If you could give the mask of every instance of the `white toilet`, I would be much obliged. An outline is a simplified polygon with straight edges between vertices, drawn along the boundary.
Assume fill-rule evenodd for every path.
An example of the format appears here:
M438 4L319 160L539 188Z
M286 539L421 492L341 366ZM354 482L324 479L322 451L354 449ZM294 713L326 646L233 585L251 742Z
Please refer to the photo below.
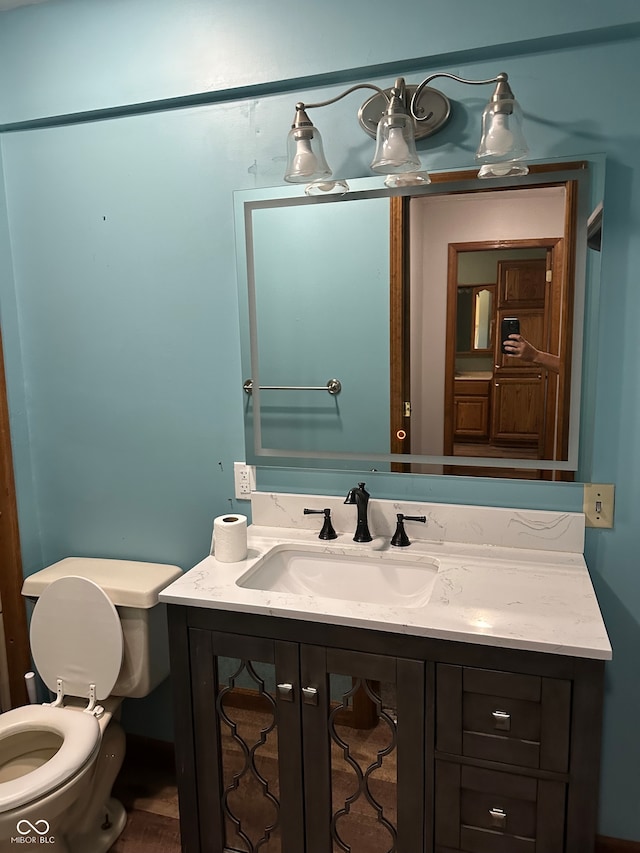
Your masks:
M125 827L126 815L123 805L111 797L111 789L124 759L125 735L116 718L122 698L147 696L169 673L166 606L158 603L158 592L182 573L177 566L104 559L67 558L25 579L22 594L36 601L31 621L31 651L41 679L57 697L52 704L23 706L0 715L0 850L14 843L53 843L56 853L106 853Z

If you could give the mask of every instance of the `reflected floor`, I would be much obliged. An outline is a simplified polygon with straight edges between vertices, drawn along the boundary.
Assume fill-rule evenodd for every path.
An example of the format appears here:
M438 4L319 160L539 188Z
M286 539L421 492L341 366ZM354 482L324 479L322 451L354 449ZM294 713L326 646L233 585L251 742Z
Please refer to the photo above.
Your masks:
M126 806L128 821L124 831L110 853L181 853L178 803L172 745L130 736L124 764L112 793ZM349 817L342 825L343 840L353 844L353 850L380 853L381 843L385 835L363 802L356 802ZM372 753L380 748L383 734L379 729L360 730L338 725L339 735L349 742L352 756L357 760L366 763ZM341 752L335 743L332 747L332 762L334 770L333 803L339 808L353 791L353 775L347 768L340 770ZM378 773L375 792L377 798L389 805L395 798L395 762L388 762ZM257 818L265 817L255 790L248 786L246 791L237 793L235 806L243 812L241 800L246 795L249 811ZM261 771L271 778L275 774L277 745L275 740L263 750ZM237 765L239 758L237 747L229 737L223 737L223 749L227 766ZM241 726L243 715L254 718L255 711L247 712L235 707L233 715Z

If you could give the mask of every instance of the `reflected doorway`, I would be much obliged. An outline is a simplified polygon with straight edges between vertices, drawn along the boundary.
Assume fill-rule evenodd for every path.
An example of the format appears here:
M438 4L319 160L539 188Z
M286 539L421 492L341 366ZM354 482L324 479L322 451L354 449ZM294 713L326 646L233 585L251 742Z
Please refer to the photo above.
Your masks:
M391 452L399 454L466 457L461 467L444 464L398 461L392 470L414 473L450 473L486 476L569 479L573 476L491 464L490 458L567 460L568 448L576 226L577 182L564 181L557 184L509 190L492 188L478 193L391 199ZM496 350L500 319L517 315L523 331L537 347L560 357L563 369L550 379L539 367L527 368ZM491 253L500 251L505 254L492 262L495 272L460 281L464 291L458 301L458 281L451 272L471 260L473 252ZM455 394L456 360L459 373L472 372L471 381L485 380L487 394ZM518 269L518 261L539 263L539 271ZM456 408L456 397L485 397ZM471 458L485 459L478 467L469 463ZM529 423L515 417L523 412L529 415ZM497 265L501 264L504 280L499 279ZM458 391L480 390L480 384ZM472 424L478 418L484 425L482 429Z
M528 241L509 241L498 247L494 244L454 244L449 247L447 320L447 346L445 379L444 453L449 456L535 459L556 458L567 450L559 445L565 432L564 401L557 396L560 379L566 384L565 366L556 374L527 361L502 352L502 323L508 318L516 321L522 336L538 350L559 354L560 340L570 333L558 294L561 265L556 258L564 253L563 239ZM533 470L527 476L537 478L539 473Z

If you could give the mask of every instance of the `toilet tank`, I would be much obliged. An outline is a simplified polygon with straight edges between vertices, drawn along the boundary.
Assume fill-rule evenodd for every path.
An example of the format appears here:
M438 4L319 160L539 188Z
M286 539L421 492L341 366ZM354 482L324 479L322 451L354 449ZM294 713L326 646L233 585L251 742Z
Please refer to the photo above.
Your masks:
M169 662L166 605L158 601L158 592L182 574L180 567L171 565L111 559L68 557L27 577L22 588L22 595L35 601L51 582L62 577L74 576L86 578L99 585L109 597L116 608L122 625L124 650L122 666L112 694L116 696L139 698L147 695L169 675Z

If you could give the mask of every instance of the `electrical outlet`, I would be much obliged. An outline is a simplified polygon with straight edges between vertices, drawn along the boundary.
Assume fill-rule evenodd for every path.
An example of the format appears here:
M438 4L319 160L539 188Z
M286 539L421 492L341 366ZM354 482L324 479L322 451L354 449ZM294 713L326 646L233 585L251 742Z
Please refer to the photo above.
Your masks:
M584 490L583 509L585 516L586 527L612 528L614 516L614 494L615 488L614 484L584 484Z
M252 491L255 491L256 486L255 471L255 466L249 465L244 462L234 462L234 475L235 495L236 499L243 500L249 500L251 496Z

